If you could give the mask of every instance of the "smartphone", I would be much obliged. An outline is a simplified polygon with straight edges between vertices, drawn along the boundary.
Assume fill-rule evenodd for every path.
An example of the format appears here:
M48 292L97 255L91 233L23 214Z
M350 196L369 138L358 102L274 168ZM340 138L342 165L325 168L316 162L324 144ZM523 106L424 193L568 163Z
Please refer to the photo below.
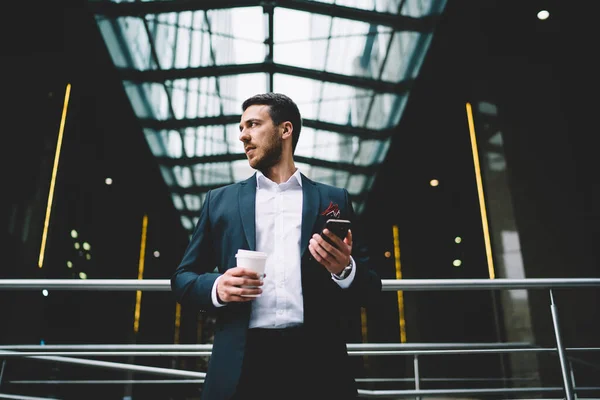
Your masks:
M347 235L348 231L351 227L351 221L347 220L339 219L328 219L325 224L325 228L337 235L342 241ZM321 235L325 240L331 244L333 244L327 236L321 233Z

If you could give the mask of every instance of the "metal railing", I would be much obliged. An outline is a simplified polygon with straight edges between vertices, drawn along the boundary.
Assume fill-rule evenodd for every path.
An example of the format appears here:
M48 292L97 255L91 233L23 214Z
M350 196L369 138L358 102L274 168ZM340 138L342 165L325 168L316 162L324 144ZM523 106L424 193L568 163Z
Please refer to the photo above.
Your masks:
M525 289L548 289L556 347L544 348L525 343L416 343L410 344L370 343L348 343L348 353L353 356L384 356L413 355L415 390L369 390L359 389L359 396L366 398L415 397L447 395L454 396L541 393L561 393L569 400L575 400L575 392L598 391L600 387L574 387L573 372L566 353L580 351L599 351L597 347L565 348L562 342L556 305L554 299L553 289L562 288L600 287L600 278L537 278L531 279L427 279L382 280L382 291L498 290ZM558 354L561 371L563 387L529 388L449 389L420 389L419 355L510 353L527 352ZM16 345L0 346L0 359L21 357L47 361L77 364L102 368L116 369L182 378L168 382L202 383L206 373L200 372L79 358L73 357L102 356L168 356L187 357L210 356L212 344L180 345L106 345ZM106 279L88 280L58 279L0 279L0 290L40 290L44 289L98 291L171 291L169 279L141 280ZM123 380L113 383L127 383Z
M382 279L382 291L390 291L469 290L522 289L548 289L586 287L600 287L600 278L528 278L526 279L404 279L399 280L391 279ZM89 279L85 280L69 279L0 279L0 290L31 290L40 289L73 290L129 291L171 291L169 279Z

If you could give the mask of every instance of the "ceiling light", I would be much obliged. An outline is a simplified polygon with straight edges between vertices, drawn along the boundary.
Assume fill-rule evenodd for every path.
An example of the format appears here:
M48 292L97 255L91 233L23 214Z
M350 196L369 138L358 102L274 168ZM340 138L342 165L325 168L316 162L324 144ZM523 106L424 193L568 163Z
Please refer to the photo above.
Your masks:
M538 20L544 20L548 19L550 15L548 11L546 10L542 10L537 13Z

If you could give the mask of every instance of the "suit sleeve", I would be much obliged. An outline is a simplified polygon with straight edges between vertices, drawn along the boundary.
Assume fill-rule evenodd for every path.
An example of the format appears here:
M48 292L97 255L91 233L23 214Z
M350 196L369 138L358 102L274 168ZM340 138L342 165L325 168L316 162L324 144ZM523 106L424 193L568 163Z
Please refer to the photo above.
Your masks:
M211 192L209 191L202 206L199 219L189 243L184 253L182 260L171 277L171 288L178 302L183 305L187 305L207 311L212 311L216 309L211 298L211 291L215 281L221 274L213 272L218 264L211 234L210 212Z
M358 306L367 307L379 304L382 288L382 284L381 279L372 266L368 248L364 236L358 229L352 229L353 239L353 243L352 256L354 260L356 269L354 278L351 284L344 292L350 301ZM349 220L355 220L355 213L347 190L343 188L344 192L346 205L349 212Z

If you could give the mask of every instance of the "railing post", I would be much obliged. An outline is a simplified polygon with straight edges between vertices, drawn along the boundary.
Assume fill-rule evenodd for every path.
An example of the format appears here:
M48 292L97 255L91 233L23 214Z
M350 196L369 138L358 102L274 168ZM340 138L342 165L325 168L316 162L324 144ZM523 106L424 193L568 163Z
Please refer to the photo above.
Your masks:
M420 376L419 365L418 354L414 354L413 364L414 372L415 386L415 390L419 391L420 389ZM420 400L421 398L422 397L418 396L417 395L416 400Z
M554 302L553 293L551 288L549 291L551 303L551 310L554 329L556 339L557 347L561 368L565 393L566 397L566 400L574 400L573 393L573 387L570 378L569 368L567 362L564 348L561 337L559 326L558 315L557 308Z
M3 359L2 366L0 369L0 387L2 386L3 374L4 374L5 366L7 361Z
M573 388L577 387L576 386L576 383L574 374L574 370L572 362L569 359L569 366L571 381ZM574 399L577 400L578 396L577 397L577 393L574 393Z

